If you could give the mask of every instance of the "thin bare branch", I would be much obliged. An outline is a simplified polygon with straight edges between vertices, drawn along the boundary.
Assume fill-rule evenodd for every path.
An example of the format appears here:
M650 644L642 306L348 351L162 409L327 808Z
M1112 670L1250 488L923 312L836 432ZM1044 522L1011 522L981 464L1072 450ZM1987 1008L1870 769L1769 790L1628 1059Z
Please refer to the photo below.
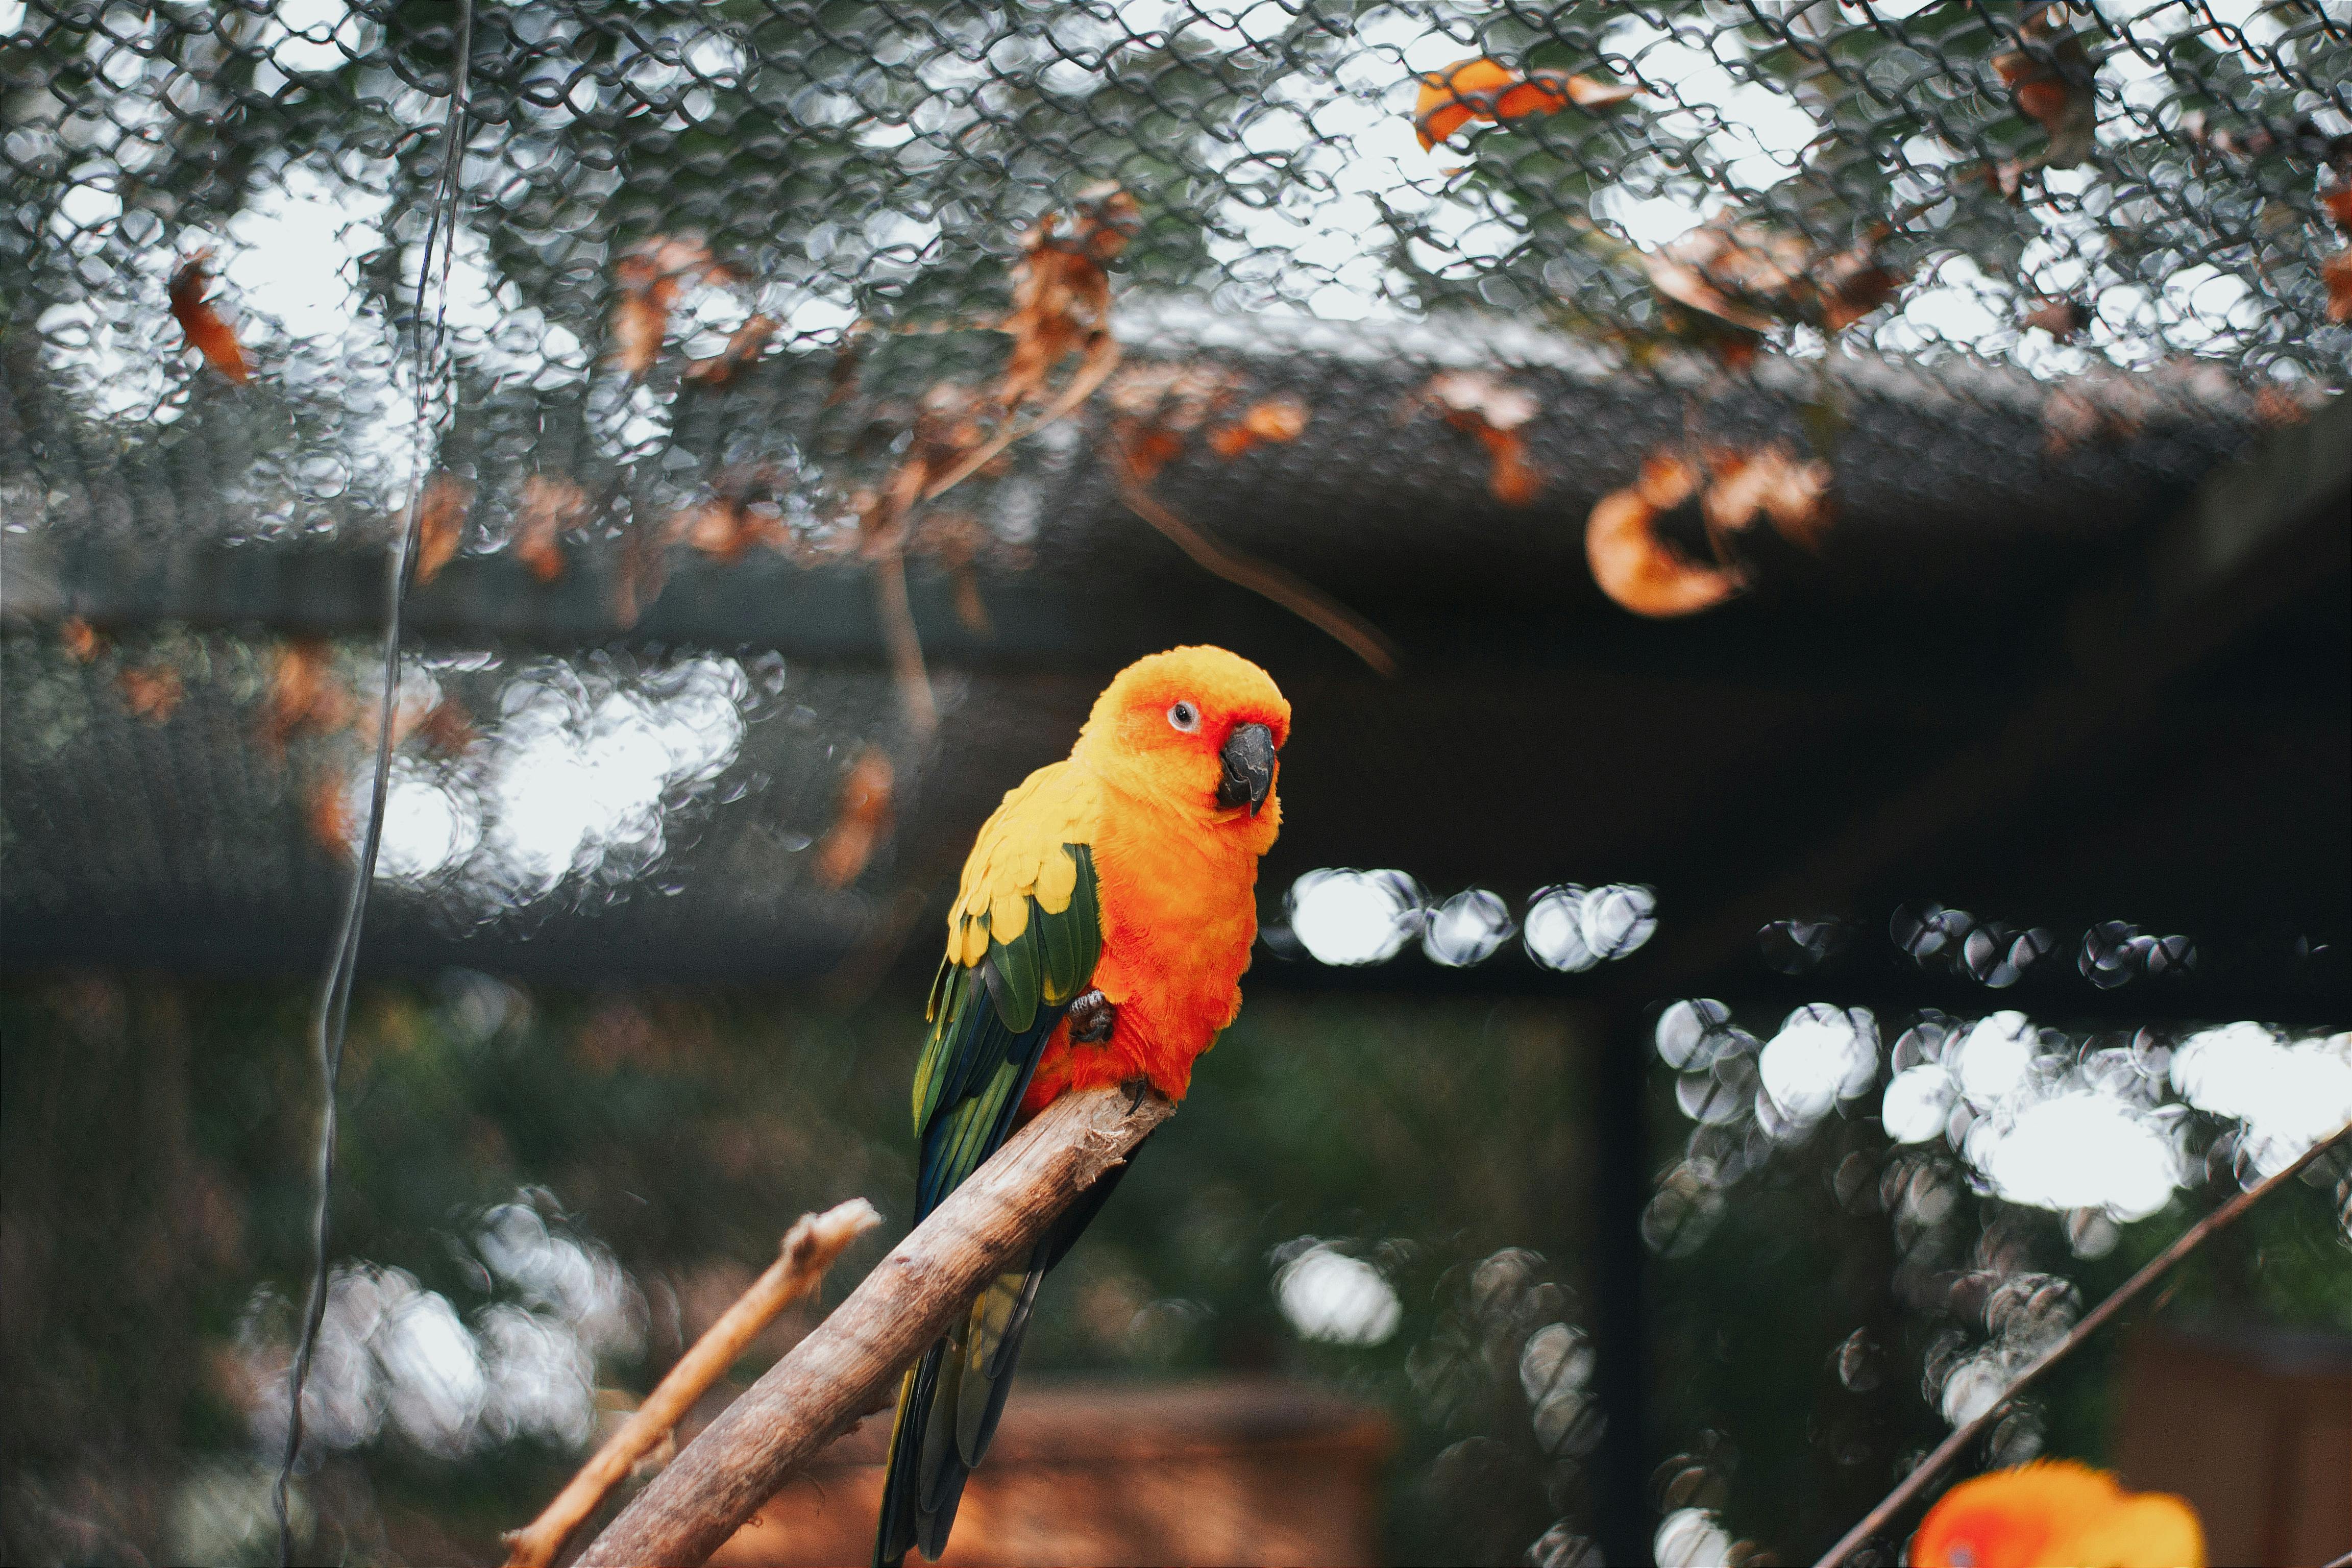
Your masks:
M1941 1471L1987 1431L2004 1409L2180 1261L2332 1148L2352 1137L2352 1121L2320 1140L2291 1164L2229 1200L2189 1228L2084 1317L2065 1336L2033 1360L1990 1405L1953 1432L1914 1471L1820 1559L1815 1568L1838 1568L1852 1552L1916 1499Z
M920 499L933 501L989 462L1011 445L1047 427L1071 414L1107 381L1120 361L1121 349L1118 340L1107 331L1102 331L1065 389L1038 417L1025 426L1014 426L1008 418L1007 427L960 460L955 467L928 486Z
M579 1568L700 1563L821 1449L887 1401L897 1377L964 1311L986 1282L1029 1251L1050 1223L1175 1110L1155 1093L1132 1100L1124 1089L1106 1089L1065 1095L1020 1131L886 1258L832 1314L762 1376L629 1504L578 1560Z
M928 741L937 731L938 712L908 597L903 540L899 540L874 562L874 569L878 607L886 645L910 731L919 741Z
M662 1442L698 1399L730 1368L785 1306L814 1290L829 1267L852 1242L880 1223L880 1215L864 1198L848 1201L823 1213L803 1215L783 1237L778 1258L695 1343L623 1425L535 1521L504 1537L510 1549L505 1568L550 1568L572 1534L644 1457Z
M1226 546L1186 521L1154 497L1143 483L1120 437L1113 431L1103 437L1107 459L1126 506L1169 538L1202 568L1286 608L1349 648L1381 676L1392 679L1399 673L1394 647L1381 631L1359 615L1281 568Z

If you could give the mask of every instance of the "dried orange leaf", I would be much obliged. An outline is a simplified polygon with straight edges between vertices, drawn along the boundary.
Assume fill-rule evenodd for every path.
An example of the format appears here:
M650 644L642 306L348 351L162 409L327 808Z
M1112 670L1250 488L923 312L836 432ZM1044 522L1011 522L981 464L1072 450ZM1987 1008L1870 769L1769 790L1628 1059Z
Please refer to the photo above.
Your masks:
M1427 383L1423 393L1450 418L1459 416L1492 429L1511 430L1529 422L1541 409L1533 395L1486 371L1441 371Z
M992 625L981 592L977 569L970 561L957 563L952 569L953 605L959 623L975 637L985 637L992 636Z
M1689 502L1697 493L1701 477L1689 462L1670 455L1656 455L1648 459L1634 484L1604 496L1589 515L1586 543L1589 562L1597 584L1616 603L1635 614L1660 618L1685 616L1713 607L1741 591L1745 579L1734 569L1693 562L1658 537L1654 526L1661 513Z
M2059 458L2089 440L2126 440L2139 434L2150 411L2151 395L2141 381L2118 377L2102 384L2061 387L2051 394L2042 405L2045 457Z
M1995 54L1991 62L2021 113L2042 127L2048 140L2040 163L2063 170L2079 164L2093 150L2096 121L2096 100L2093 84L2095 68L2080 37L2054 21L2055 5L2032 7L2019 26L2016 44Z
M2352 236L2352 182L2334 185L2321 193L2322 205L2341 230Z
M1775 443L1759 448L1708 454L1713 480L1702 500L1702 512L1709 528L1720 533L1746 531L1762 515L1783 537L1806 549L1816 549L1832 518L1827 491L1832 474L1826 463L1798 461L1787 448Z
M1828 332L1838 332L1892 300L1909 274L1879 260L1874 243L1866 242L1815 259L1810 269L1810 280L1818 300L1814 323Z
M845 777L839 796L835 819L818 846L815 861L816 878L823 886L835 890L845 887L864 870L879 838L890 823L895 774L888 755L878 747L868 745Z
M280 645L273 655L270 681L262 721L262 741L272 755L282 756L288 742L298 732L332 733L352 723L355 708L349 691L332 672L329 649L323 639L301 638Z
M517 557L541 583L553 582L562 575L565 563L560 542L561 531L584 521L591 509L589 497L580 485L566 478L536 472L525 479L520 496L517 530L513 546Z
M2280 427L2300 424L2306 420L2321 401L2308 390L2293 386L2272 384L2258 387L2253 395L2253 410L2256 419L2266 426Z
M1413 115L1417 135L1425 151L1443 142L1474 120L1506 121L1556 112L1572 104L1587 110L1607 109L1639 94L1641 89L1552 69L1539 69L1524 75L1491 58L1481 56L1421 77Z
M2091 310L2081 301L2063 298L2044 298L2024 317L2022 324L2026 328L2042 330L2057 342L2067 342L2088 326L2093 319Z
M681 542L723 563L733 563L756 546L782 550L790 538L782 518L779 475L763 465L722 470L714 479L712 496L674 512L666 530L666 539Z
M1625 84L1605 83L1580 74L1564 74L1557 71L1539 69L1529 73L1528 81L1563 95L1570 102L1581 109L1595 110L1611 108L1643 95L1643 89Z
M415 582L419 585L429 584L455 555L460 542L472 496L472 485L445 470L435 474L425 487L419 509Z
M1152 428L1140 431L1127 437L1125 442L1130 464L1140 479L1147 481L1156 477L1164 467L1182 451L1184 445L1183 437L1165 428Z
M305 823L314 842L340 858L349 858L358 831L350 798L350 778L341 767L324 769L310 784L305 798Z
M459 756L473 745L478 736L467 709L456 697L444 697L415 723L412 730L429 752L446 759Z
M78 663L87 664L96 657L100 646L100 636L88 620L79 616L67 617L59 626L60 643L68 657Z
M1286 444L1298 438L1311 419L1311 410L1303 399L1292 395L1281 395L1254 402L1234 423L1213 430L1208 437L1211 447L1221 457L1230 459L1260 444Z
M1030 401L1045 402L1052 371L1071 353L1087 351L1108 331L1109 291L1106 263L1118 257L1139 226L1139 209L1134 198L1115 184L1102 182L1081 192L1066 228L1059 213L1048 213L1022 236L1023 258L1015 267L1012 308L1002 327L1013 340L1013 349L994 395L1007 411Z
M1486 371L1439 372L1425 384L1421 396L1438 409L1448 424L1476 436L1490 456L1489 491L1497 500L1512 505L1527 505L1541 492L1545 476L1528 458L1524 439L1517 432L1541 410L1535 395Z
M1490 455L1489 490L1495 499L1509 505L1523 506L1532 503L1541 492L1545 478L1541 469L1528 458L1524 440L1516 429L1500 429L1483 425L1476 434Z
M755 359L779 329L779 323L764 314L754 314L730 336L720 354L691 363L683 374L684 381L716 387L726 385L741 367Z
M172 666L160 664L143 668L125 668L118 676L118 684L131 714L158 725L168 720L185 695L182 674Z
M683 287L693 281L731 282L734 273L712 258L707 247L698 239L656 235L630 249L614 262L613 274L616 293L612 328L613 361L633 378L644 375L655 363L666 335L669 315Z
M2328 294L2327 313L2329 320L2339 323L2352 321L2352 247L2338 252L2323 261L2321 274Z
M242 384L248 380L248 363L233 329L205 295L209 279L205 265L211 253L200 250L173 273L168 287L170 309L189 343L198 349L205 362L231 381Z
M1643 260L1669 329L1707 343L1730 363L1751 359L1760 336L1779 322L1804 322L1835 333L1890 300L1908 275L1879 259L1875 239L1865 239L1841 250L1816 253L1803 239L1753 223L1717 219L1699 226Z

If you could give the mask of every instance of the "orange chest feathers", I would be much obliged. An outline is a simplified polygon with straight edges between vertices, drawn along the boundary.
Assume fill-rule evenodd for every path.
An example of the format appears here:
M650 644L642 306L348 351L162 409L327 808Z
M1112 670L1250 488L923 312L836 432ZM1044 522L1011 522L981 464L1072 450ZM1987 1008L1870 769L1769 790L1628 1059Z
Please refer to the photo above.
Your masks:
M1070 1045L1057 1030L1026 1100L1034 1109L1066 1089L1119 1084L1142 1076L1171 1099L1181 1099L1188 1088L1192 1065L1240 1010L1240 984L1256 936L1255 886L1257 854L1235 834L1185 831L1147 818L1098 833L1094 847L1104 937L1093 983L1118 1010L1111 1040L1103 1046Z

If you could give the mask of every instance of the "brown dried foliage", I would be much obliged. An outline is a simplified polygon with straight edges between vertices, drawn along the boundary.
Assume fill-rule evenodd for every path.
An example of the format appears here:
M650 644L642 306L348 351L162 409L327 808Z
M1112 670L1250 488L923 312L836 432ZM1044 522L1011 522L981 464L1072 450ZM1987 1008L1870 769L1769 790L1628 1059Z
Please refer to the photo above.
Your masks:
M2062 5L2029 5L2018 27L2017 43L1996 53L1990 61L2021 113L2042 128L2047 139L2045 150L2033 161L2040 165L2061 169L2074 167L2089 155L2095 139L2096 100L2093 84L2095 68L2080 37L2057 20Z
M206 266L212 252L198 251L175 270L167 287L171 311L189 343L198 349L206 363L233 382L245 384L249 378L248 362L231 325L205 295L210 279Z
M2094 441L2118 441L2131 439L2142 430L2149 412L2153 395L2142 382L2133 377L2117 377L2095 384L2060 387L2050 394L2042 405L2043 453L2050 459L2061 458L2082 445Z
M2322 262L2321 275L2328 294L2327 314L2330 321L2340 323L2352 320L2352 247L2336 253Z
M1652 617L1676 617L1710 608L1731 597L1745 585L1745 575L1733 567L1694 562L1656 535L1655 523L1662 514L1689 502L1697 493L1703 479L1696 464L1680 456L1661 453L1647 458L1634 484L1603 497L1589 516L1586 540L1588 559L1596 583L1613 601L1634 613Z
M274 652L261 728L261 740L272 757L282 757L289 741L299 733L331 734L351 725L357 710L350 691L333 673L328 646L321 638L302 638L281 644Z
M1205 423L1227 408L1238 394L1242 379L1230 370L1214 363L1159 361L1127 365L1108 382L1104 394L1111 410L1110 428L1125 447L1135 474L1147 482L1183 451Z
M323 768L312 781L305 795L305 824L315 844L343 859L350 857L357 826L350 799L350 776L341 766Z
M1881 260L1877 250L1885 227L1848 247L1819 252L1801 238L1753 223L1720 219L1709 221L1643 259L1668 330L1704 343L1729 365L1752 361L1763 334L1779 322L1802 322L1833 334L1891 300L1909 274Z
M711 495L674 512L667 527L667 540L682 542L722 563L733 564L756 546L783 551L790 538L782 519L781 498L786 480L767 464L724 468L713 479Z
M845 778L838 799L835 820L819 844L814 863L817 881L835 891L846 887L864 871L879 840L890 826L895 775L888 755L877 746L867 745Z
M1209 432L1208 444L1219 457L1229 460L1262 444L1287 444L1302 435L1312 416L1311 407L1301 398L1292 395L1280 395L1258 400L1248 406L1237 420Z
M1713 448L1698 459L1673 451L1653 452L1632 485L1603 497L1588 518L1586 552L1596 583L1614 602L1637 614L1658 618L1681 616L1713 608L1746 587L1748 574L1731 555L1728 540L1767 520L1780 535L1806 549L1816 549L1832 517L1827 492L1832 472L1822 463L1800 461L1783 447L1771 443L1759 448ZM1712 562L1695 561L1660 535L1657 525L1665 513L1696 503L1717 558Z
M88 664L95 658L101 647L101 637L86 618L78 616L67 617L59 626L60 644L68 657L78 663Z
M1023 259L1015 267L1012 307L1003 327L1013 339L1013 351L995 394L1007 411L1029 402L1044 402L1052 372L1069 353L1088 352L1108 336L1109 291L1106 265L1122 252L1139 226L1139 210L1134 198L1116 184L1105 182L1080 192L1066 228L1060 213L1047 213L1022 237Z
M633 378L642 377L650 370L660 353L671 312L683 289L691 283L733 281L733 271L714 260L706 246L698 238L654 235L625 253L613 264L613 278L616 292L612 324L613 361Z
M117 684L131 714L149 722L160 724L167 721L185 696L184 681L178 669L165 663L148 667L123 669L117 677Z
M2062 298L2044 298L2022 319L2024 328L2042 330L2058 342L2066 342L2089 326L2094 317L2090 308L2079 300Z
M551 583L561 577L565 564L560 539L562 530L583 523L594 509L585 489L568 478L535 472L525 479L520 496L517 530L513 546L516 556L540 583Z
M473 493L471 483L446 471L436 472L425 485L419 509L414 583L420 586L431 583L454 556L460 543Z
M1435 408L1449 425L1475 436L1489 455L1489 493L1507 505L1523 506L1532 503L1542 491L1546 476L1528 458L1521 431L1541 409L1533 395L1486 371L1459 370L1438 373L1425 384L1416 401Z
M444 697L415 721L412 731L429 752L445 759L454 759L465 753L478 738L468 710L456 697Z
M1487 57L1467 59L1421 78L1413 115L1415 131L1425 151L1476 119L1497 122L1557 112L1571 105L1589 110L1607 110L1642 94L1637 87L1601 82L1585 76L1542 68L1522 74Z
M1744 531L1766 518L1781 536L1807 550L1817 550L1833 515L1827 498L1832 473L1827 464L1798 460L1783 445L1769 444L1755 449L1714 449L1706 454L1712 482L1702 500L1702 512L1712 537Z
M726 385L741 368L755 359L779 330L779 323L764 314L754 314L731 335L719 355L691 363L683 374L684 382L717 388Z

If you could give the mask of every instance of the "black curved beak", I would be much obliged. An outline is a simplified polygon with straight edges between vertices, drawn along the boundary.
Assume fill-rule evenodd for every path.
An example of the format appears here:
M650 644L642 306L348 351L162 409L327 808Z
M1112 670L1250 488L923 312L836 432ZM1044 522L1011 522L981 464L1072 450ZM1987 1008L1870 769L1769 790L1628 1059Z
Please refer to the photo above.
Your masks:
M1271 791L1275 775L1276 751L1270 729L1260 722L1236 726L1221 750L1222 777L1215 795L1220 806L1234 807L1246 804L1253 817L1259 812Z

